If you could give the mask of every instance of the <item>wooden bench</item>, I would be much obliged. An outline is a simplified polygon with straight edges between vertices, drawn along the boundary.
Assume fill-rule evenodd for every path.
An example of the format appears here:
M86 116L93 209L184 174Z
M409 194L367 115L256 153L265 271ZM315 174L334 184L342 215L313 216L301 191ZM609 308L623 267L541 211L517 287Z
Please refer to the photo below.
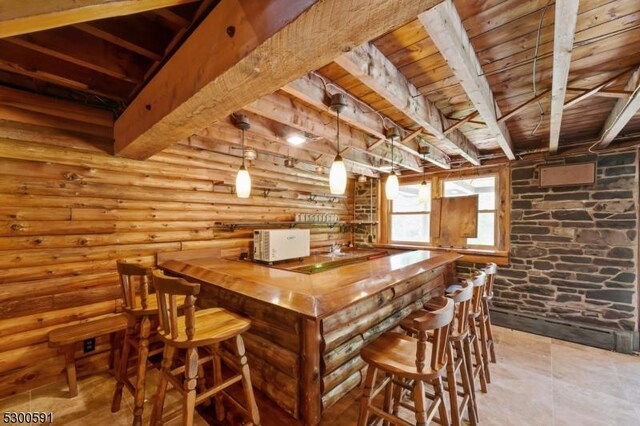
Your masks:
M111 343L110 366L112 369L115 358L116 342L116 333L126 330L127 324L127 317L123 314L116 314L110 316L73 325L58 328L49 332L49 346L58 349L65 357L66 376L70 397L75 397L78 393L76 375L76 366L75 353L76 343L87 339L109 334L111 335Z

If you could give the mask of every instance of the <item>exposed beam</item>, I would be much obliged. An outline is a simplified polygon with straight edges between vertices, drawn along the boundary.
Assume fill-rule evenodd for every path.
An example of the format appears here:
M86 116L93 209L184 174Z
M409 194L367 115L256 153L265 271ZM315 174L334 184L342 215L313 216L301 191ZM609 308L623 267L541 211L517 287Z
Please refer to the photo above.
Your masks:
M448 124L446 118L426 97L422 96L416 87L372 44L366 43L339 57L335 61L345 70L388 101L405 115L432 135L460 154L474 165L479 165L478 150L462 133L456 130L448 135L443 134Z
M461 119L455 123L450 125L444 132L444 134L448 134L459 127L475 118L479 113L478 111L474 111Z
M629 71L628 69L624 71L605 81L591 89L587 91L582 93L569 101L565 102L564 108L567 109L588 98L597 94L598 92L614 82L619 78L628 73Z
M634 93L631 91L612 89L602 89L596 93L595 92L595 96L607 97L620 98L627 98ZM567 91L587 92L593 89L569 87L568 86Z
M133 14L192 2L197 0L68 0L46 1L4 0L0 6L0 38L35 32L53 28L106 18Z
M499 118L497 120L499 123L509 119L532 104L549 95L550 90L545 90L532 98L523 103L507 113L503 115Z
M336 84L332 82L323 81L321 77L310 74L294 81L283 87L283 91L323 111L329 111L330 100L324 85L330 83L334 91L347 92ZM356 101L350 100L347 107L340 114L341 120L355 128L359 129L378 138L376 142L367 145L367 151L375 153L382 144L387 143L383 116L369 113L374 110L363 112L361 106L357 105ZM419 129L397 143L398 148L406 147L406 152L420 159L424 158L416 150L415 142L411 141L423 131ZM403 158L404 166L415 171L419 171L419 162L408 162ZM445 164L441 162L437 164Z
M164 66L142 90L115 123L115 153L126 157L144 159L172 144L197 132L213 122L225 117L256 99L280 88L292 80L324 65L349 47L374 38L408 21L442 0L398 0L391 3L385 0L370 0L364 8L339 0L304 0L293 2L286 0L255 1L249 0L223 0L211 12Z
M549 150L552 154L558 152L560 133L563 113L573 45L578 12L579 0L564 0L555 3L554 38L553 66L551 105Z
M419 20L429 34L431 39L446 60L453 73L460 82L466 93L508 159L515 160L509 131L504 122L500 123L496 120L501 114L487 79L483 74L482 68L458 13L453 2L448 0L419 16Z
M627 99L619 99L608 117L602 130L600 136L600 141L597 147L605 148L609 145L638 111L640 108L640 66L632 74L624 89L634 93Z
M279 93L275 93L265 96L245 106L245 110L298 130L323 138L330 141L334 141L337 133L337 125L334 117L310 108L297 99L293 99ZM391 162L383 148L369 151L367 142L371 137L358 129L351 127L341 120L340 127L342 147L350 147L384 161ZM416 171L422 170L419 164L413 157L404 157L399 163L400 166ZM335 156L335 148L332 149ZM287 136L283 134L281 137Z

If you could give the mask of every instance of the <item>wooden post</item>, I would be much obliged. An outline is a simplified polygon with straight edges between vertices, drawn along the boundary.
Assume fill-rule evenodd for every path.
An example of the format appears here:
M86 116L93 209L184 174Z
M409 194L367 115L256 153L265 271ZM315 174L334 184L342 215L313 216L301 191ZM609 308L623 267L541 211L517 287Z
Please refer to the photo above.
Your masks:
M321 390L320 357L320 344L321 340L320 321L316 319L302 318L301 361L301 379L300 384L301 400L301 412L305 425L315 425L319 424L321 416Z

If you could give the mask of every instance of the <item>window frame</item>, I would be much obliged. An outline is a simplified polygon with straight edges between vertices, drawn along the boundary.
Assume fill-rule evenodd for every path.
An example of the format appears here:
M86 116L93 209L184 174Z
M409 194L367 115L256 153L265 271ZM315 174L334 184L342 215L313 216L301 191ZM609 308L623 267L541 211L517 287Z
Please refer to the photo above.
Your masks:
M493 213L494 217L494 227L493 231L494 245L489 245L467 244L462 248L477 249L482 249L484 250L489 249L493 250L497 249L498 244L498 222L499 194L500 190L499 183L499 174L494 172L495 173L490 173L480 174L476 176L470 176L448 177L440 180L442 198L445 198L444 194L445 192L445 182L465 180L471 180L478 178L494 177L495 186L494 187L494 210L489 210L478 208L478 223L480 213ZM450 199L454 197L446 197ZM471 238L467 238L468 241Z
M496 180L495 190L496 194L494 215L495 219L494 236L494 246L476 245L467 245L456 247L441 245L439 239L430 235L429 243L395 241L391 241L391 201L386 198L384 192L384 185L378 185L379 196L378 200L379 218L377 243L383 245L440 250L452 250L462 253L477 253L481 255L497 255L502 256L509 252L510 244L509 228L510 224L510 205L511 201L510 186L510 164L496 164L498 165L482 166L478 168L470 168L453 171L435 171L427 173L426 179L431 185L431 200L441 197L444 192L444 180L460 180L493 176ZM400 184L419 184L423 179L422 174L413 174L400 177ZM433 220L433 212L429 211L429 221Z
M389 242L393 244L410 244L427 245L431 243L432 238L429 231L429 241L425 242L413 241L393 240L392 236L393 222L393 216L412 215L428 215L427 226L431 227L431 221L432 217L431 208L432 203L430 202L428 211L395 212L393 212L393 201L390 201L388 209L388 221L389 225L388 230ZM433 201L433 184L430 179L425 181L429 186L429 191L431 196L430 200ZM405 186L416 185L416 180L404 182L400 181L400 187ZM421 179L417 184L418 186L422 181Z

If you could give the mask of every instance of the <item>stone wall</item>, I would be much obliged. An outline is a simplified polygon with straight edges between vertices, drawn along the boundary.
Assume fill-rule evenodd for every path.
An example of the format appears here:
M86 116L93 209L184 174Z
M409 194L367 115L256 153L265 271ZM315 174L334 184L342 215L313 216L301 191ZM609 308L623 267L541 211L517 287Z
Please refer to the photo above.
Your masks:
M510 266L499 268L495 286L494 307L552 318L622 330L637 330L638 317L637 268L638 234L638 156L636 150L625 153L590 155L570 157L552 163L524 161L512 163L511 239ZM587 161L597 161L597 182L592 185L543 188L538 187L539 167L545 164L577 163Z
M362 183L356 182L355 187L355 195L354 199L355 207L355 211L354 220L359 221L378 221L378 188L379 180L368 178L367 182ZM363 225L359 226L354 229L354 241L356 245L367 245L377 241L377 225Z

